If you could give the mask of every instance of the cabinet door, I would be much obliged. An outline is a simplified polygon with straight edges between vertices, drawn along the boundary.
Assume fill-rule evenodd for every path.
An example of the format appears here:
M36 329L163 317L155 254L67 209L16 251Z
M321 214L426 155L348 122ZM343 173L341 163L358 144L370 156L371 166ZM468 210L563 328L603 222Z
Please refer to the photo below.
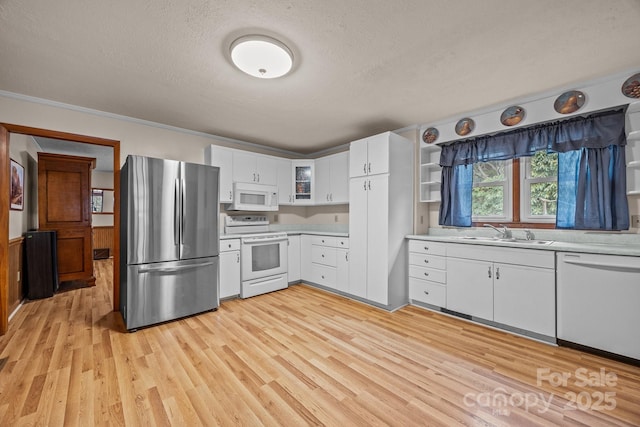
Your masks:
M367 139L357 141L350 143L349 158L349 177L358 177L367 175Z
M446 308L461 313L479 317L488 320L493 320L493 266L491 262L465 259L451 258L447 258Z
M337 249L336 268L336 289L343 292L348 292L349 288L349 249Z
M233 152L229 149L213 146L209 146L205 155L205 163L212 166L216 166L220 168L219 179L219 198L221 203L231 203L233 196L232 192L233 178Z
M367 228L367 298L384 305L388 304L389 287L388 250L389 244L388 240L389 208L388 204L389 196L389 175L379 175L377 176L368 176L367 181L368 207Z
M278 197L280 205L293 205L293 196L292 192L293 188L292 181L292 167L291 160L285 159L279 159L277 162L277 177Z
M229 251L227 252L221 252L219 255L220 269L219 298L227 298L239 295L240 293L240 251Z
M330 198L332 203L340 203L344 204L349 203L349 151L332 156L331 169L331 191Z
M331 168L331 156L320 158L315 160L315 190L314 199L316 205L331 203L330 197L331 191L331 177L332 173Z
M503 264L495 264L494 293L494 321L552 337L556 337L555 308L555 275L554 270Z
M369 180L365 177L350 179L350 199L349 231L350 261L348 291L352 295L364 298L367 298L367 237L367 216L368 218L367 203L368 193L365 186Z
M264 185L277 185L277 160L270 156L260 155L256 155L256 175L257 183Z
M389 133L385 133L369 138L368 146L368 150L367 173L370 175L380 174L389 172ZM411 168L411 165L406 166Z
M256 160L256 155L251 153L235 150L233 153L233 182L257 183Z
M301 265L300 261L301 257L300 246L300 236L289 236L288 241L289 241L288 252L288 283L300 281L301 277Z
M311 251L312 243L312 239L310 235L301 235L300 240L300 273L302 281L313 281L312 270Z
M315 186L314 161L293 161L292 164L294 192L293 194L294 198L294 204L305 205L309 205L313 204L315 191Z

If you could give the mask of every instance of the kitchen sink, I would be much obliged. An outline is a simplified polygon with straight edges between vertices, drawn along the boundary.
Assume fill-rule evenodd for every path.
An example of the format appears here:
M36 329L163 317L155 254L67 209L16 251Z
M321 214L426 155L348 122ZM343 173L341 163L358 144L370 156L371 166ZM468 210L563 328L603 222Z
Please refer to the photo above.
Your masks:
M537 245L548 245L553 243L553 241L541 240L531 240L511 238L488 237L480 236L462 236L457 238L461 240L466 240L482 242L484 241L488 242L501 243L505 243Z

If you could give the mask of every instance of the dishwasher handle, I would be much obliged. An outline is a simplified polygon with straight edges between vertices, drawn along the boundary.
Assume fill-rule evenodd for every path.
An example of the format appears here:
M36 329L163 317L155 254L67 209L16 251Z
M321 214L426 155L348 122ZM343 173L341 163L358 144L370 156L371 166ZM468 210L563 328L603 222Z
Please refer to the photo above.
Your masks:
M622 263L614 263L601 261L585 260L581 259L579 255L573 255L569 256L565 256L562 261L565 263L570 264L589 267L600 268L605 268L619 270L636 271L640 271L640 266L636 263L634 265Z

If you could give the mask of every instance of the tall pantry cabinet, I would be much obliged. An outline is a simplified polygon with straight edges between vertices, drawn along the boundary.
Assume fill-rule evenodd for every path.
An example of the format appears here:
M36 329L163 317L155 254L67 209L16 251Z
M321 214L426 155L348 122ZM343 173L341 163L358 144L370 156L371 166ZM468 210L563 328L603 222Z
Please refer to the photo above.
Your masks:
M350 246L349 293L390 309L402 306L408 301L408 290L406 282L406 265L405 236L413 233L413 145L410 141L391 132L388 132L352 142L350 146L349 163L350 182L349 191L350 197L349 230Z

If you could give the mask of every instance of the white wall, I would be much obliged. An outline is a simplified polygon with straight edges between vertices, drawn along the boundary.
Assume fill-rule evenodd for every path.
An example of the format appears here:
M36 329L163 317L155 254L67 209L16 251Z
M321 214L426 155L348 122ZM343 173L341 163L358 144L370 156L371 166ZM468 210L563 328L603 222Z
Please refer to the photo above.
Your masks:
M37 211L37 170L37 163L32 159L37 158L37 148L32 137L24 135L12 135L10 139L10 157L24 167L24 209L21 211L10 210L9 215L9 239L13 239L19 237L28 230L37 227L37 214L34 218L33 211Z

